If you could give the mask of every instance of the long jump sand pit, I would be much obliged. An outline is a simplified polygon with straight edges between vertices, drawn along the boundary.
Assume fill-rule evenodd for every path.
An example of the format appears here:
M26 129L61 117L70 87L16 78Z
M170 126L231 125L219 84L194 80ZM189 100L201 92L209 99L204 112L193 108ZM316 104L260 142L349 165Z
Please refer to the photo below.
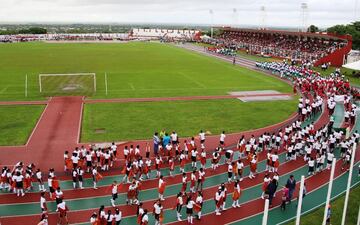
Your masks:
M261 101L266 101L291 100L293 95L281 93L277 91L273 90L260 90L258 91L244 91L234 92L230 92L227 94L234 96L240 96L236 99L238 99L244 102Z

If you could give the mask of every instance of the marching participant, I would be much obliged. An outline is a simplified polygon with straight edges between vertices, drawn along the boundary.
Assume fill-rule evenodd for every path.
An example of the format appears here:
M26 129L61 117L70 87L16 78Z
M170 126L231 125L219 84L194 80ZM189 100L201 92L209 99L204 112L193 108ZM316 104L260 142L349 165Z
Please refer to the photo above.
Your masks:
M261 198L264 199L266 188L267 190L267 187L269 184L271 180L271 177L270 179L269 174L265 174L264 181L263 179L262 191Z
M181 216L181 210L183 206L183 193L181 192L180 191L177 195L176 203L176 207L177 219L178 221L182 221L181 218L182 214Z
M214 171L219 165L220 157L221 157L218 151L216 149L213 154L212 161L211 169L212 168Z
M160 218L162 213L163 207L161 204L160 199L156 201L153 207L154 207L154 211L153 209L155 220L155 225L161 225L161 221L160 223L161 218Z
M197 215L198 220L201 220L202 209L203 203L203 196L201 191L199 191L197 197L195 201L196 204L194 206L194 210L198 212Z
M239 178L239 181L241 181L244 179L242 178L244 165L242 161L241 160L240 158L237 162L236 166L237 168L237 174Z
M181 192L184 192L182 193L186 192L188 179L186 173L181 174L183 175L182 178L182 185Z
M158 155L155 159L155 166L156 172L156 176L159 177L161 176L160 165L161 167L162 160L160 156Z
M184 169L186 161L186 156L184 151L181 151L180 158L179 156L180 162L180 171L181 173L185 172L185 169Z
M200 191L202 191L204 180L205 182L205 170L204 172L203 168L199 168L201 169L198 171L198 179L197 186L196 190L199 190L200 187Z
M223 203L222 200L223 202L223 193L221 189L221 187L219 187L217 192L215 194L215 199L214 197L216 207L215 210L215 214L217 215L221 215L221 214L220 210Z
M45 197L45 192L41 192L40 201L40 206L42 213L46 213L47 211L47 205Z
M118 185L116 181L115 180L111 186L112 198L110 199L111 203L112 206L115 207L115 201L118 197L118 193L119 183Z
M12 179L15 184L15 189L18 197L19 195L20 197L20 193L22 197L23 196L25 195L23 187L24 176L18 171L15 175L13 175Z
M221 147L224 147L226 135L225 136L225 131L223 131L220 135L220 140L219 138L220 141L219 142Z
M93 189L95 189L96 191L97 187L97 179L98 181L97 177L98 173L97 171L97 167L95 165L92 169L92 173L93 185Z
M201 168L205 169L206 163L206 153L204 149L202 149L200 156L200 160Z
M73 185L73 189L76 189L76 185L78 180L78 176L76 168L72 169L72 175Z
M138 203L137 196L137 185L135 179L130 186L129 185L128 191L126 203L131 205L136 204Z
M161 175L159 179L158 191L159 193L159 198L161 201L165 200L163 194L164 196L165 187L166 189L166 184L164 180L163 179L163 175Z
M190 191L191 193L195 193L195 189L196 181L197 179L195 174L196 172L196 170L195 170L191 173L190 182L191 182L190 185Z
M78 177L79 187L80 189L84 189L83 186L83 181L84 169L83 171L82 167L78 167L77 170Z
M193 224L193 210L194 206L196 203L192 200L191 196L188 196L187 199L186 204L186 208L187 218L188 224Z
M206 137L206 133L204 132L202 131L204 130L200 130L199 137L201 146L203 146L205 143Z
M67 206L63 200L62 200L57 204L58 218L58 224L69 224L68 220L67 213L69 210Z
M171 156L169 158L169 163L168 161L169 165L169 171L170 177L173 177L173 174L175 166L174 158Z
M148 210L146 209L144 209L144 212L141 219L141 224L139 225L148 225L148 214L147 216Z
M227 169L228 175L228 183L231 183L233 175L233 171L235 164L235 162L232 162L232 163L228 165L228 171Z
M137 213L136 211L137 219L137 224L141 225L139 224L141 224L141 220L144 213L143 204L144 203L140 202L139 203L137 207Z
M257 169L257 157L258 156L254 155L251 160L250 163L250 171L249 178L251 179L255 178Z
M193 169L195 168L196 170L197 166L197 157L198 153L196 149L197 148L193 148L191 151L191 161L192 161L191 165Z
M241 193L240 185L238 180L236 180L234 184L234 189L232 199L233 197L233 202L232 207L235 208L240 207L239 202L239 200Z

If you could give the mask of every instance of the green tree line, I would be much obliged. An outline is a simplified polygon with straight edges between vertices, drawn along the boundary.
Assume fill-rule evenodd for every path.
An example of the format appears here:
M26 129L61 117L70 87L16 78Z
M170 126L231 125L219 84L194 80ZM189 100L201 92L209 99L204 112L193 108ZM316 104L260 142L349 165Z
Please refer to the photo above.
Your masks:
M340 35L350 34L352 36L353 40L353 49L355 49L360 50L360 21L356 21L354 22L349 24L343 25L344 24L338 25L337 25L327 28L326 31L330 33L334 33ZM317 26L313 25L310 25L307 31L313 33L320 31L320 30Z
M4 35L21 34L45 34L47 33L47 29L39 27L29 27L31 28L24 29L12 30L8 30L0 31L0 35Z

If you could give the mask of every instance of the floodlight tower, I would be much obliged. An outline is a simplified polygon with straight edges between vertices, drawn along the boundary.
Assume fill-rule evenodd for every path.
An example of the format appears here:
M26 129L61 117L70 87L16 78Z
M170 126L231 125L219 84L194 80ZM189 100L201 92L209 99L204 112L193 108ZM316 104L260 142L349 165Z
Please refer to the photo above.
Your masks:
M261 18L260 29L266 29L266 10L265 6L261 6L260 9L260 14Z
M213 17L214 13L212 9L209 10L211 25L211 38L213 38L213 32L214 20L213 22L214 18Z
M236 27L238 23L238 12L236 8L233 8L232 12L233 10L233 27Z
M306 32L307 28L307 23L308 11L308 7L307 3L301 3L301 7L302 19L302 31L305 32Z

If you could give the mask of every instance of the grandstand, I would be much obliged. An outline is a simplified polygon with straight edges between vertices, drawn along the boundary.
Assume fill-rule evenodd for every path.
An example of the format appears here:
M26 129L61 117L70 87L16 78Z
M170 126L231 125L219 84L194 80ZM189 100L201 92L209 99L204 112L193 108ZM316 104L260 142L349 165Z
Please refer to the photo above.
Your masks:
M185 40L192 40L200 37L201 32L198 30L176 29L151 29L137 28L133 28L129 35L135 38L150 39L156 40L161 39Z
M257 54L265 56L269 56L282 59L289 59L300 63L307 61L316 66L326 63L329 63L334 66L339 66L343 65L346 56L352 48L352 37L349 35L343 35L343 36L325 33L317 33L297 32L274 30L261 30L249 29L227 28L221 28L221 33L214 42L218 45L228 48L234 48L246 51L251 54Z

